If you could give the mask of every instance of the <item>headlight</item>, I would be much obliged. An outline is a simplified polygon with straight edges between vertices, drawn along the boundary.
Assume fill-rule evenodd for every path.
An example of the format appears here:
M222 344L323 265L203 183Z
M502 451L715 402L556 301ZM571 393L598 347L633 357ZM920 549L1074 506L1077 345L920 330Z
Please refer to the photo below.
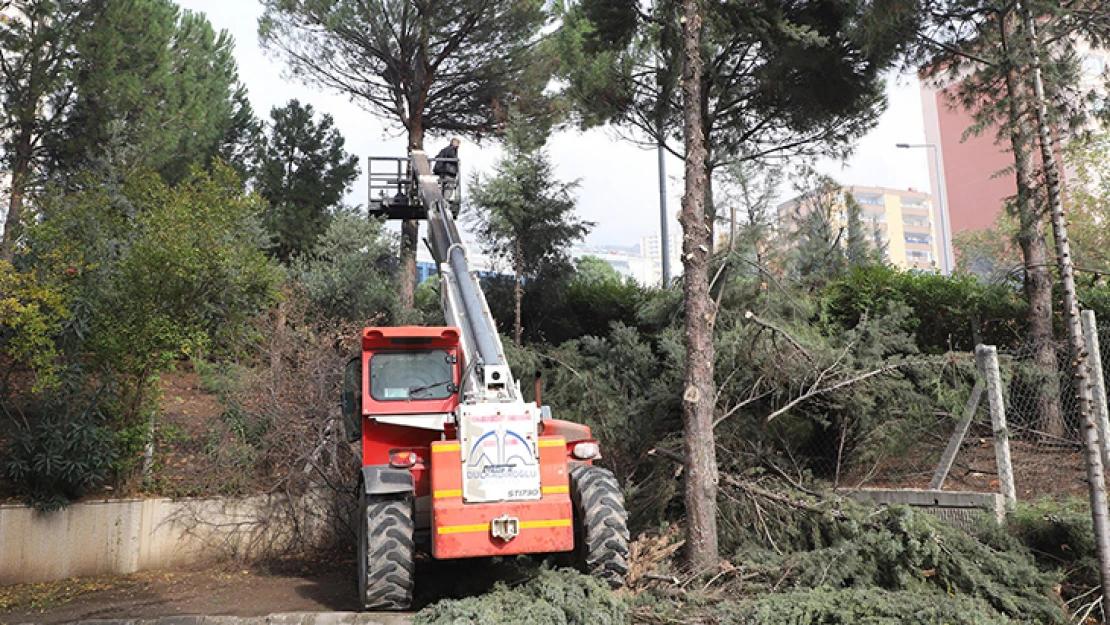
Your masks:
M588 460L597 457L599 454L599 446L597 442L588 441L586 442L580 442L574 445L572 449L572 455L576 458L582 460Z

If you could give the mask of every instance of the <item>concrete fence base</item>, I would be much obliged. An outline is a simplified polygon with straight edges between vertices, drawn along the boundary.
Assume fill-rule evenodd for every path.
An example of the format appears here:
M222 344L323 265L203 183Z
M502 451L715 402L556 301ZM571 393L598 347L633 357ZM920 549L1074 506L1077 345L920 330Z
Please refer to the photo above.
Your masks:
M995 493L986 493L951 491L880 489L852 489L843 491L845 495L862 502L884 505L904 505L933 514L942 520L962 529L969 530L973 528L977 518L984 512L1000 524L1004 523L1006 513L1005 500L1002 495Z
M94 501L74 504L61 511L43 514L23 505L0 505L0 585L56 580L79 576L125 573L195 564L211 560L232 558L253 559L272 555L294 546L306 547L319 546L345 528L335 526L332 502L320 491L291 502L286 497L263 496L229 499L137 499Z

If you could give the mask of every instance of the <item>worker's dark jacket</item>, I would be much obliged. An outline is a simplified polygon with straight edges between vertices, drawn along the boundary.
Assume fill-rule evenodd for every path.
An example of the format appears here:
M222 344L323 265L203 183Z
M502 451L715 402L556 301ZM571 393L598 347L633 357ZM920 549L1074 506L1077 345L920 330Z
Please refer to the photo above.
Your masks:
M451 177L456 177L458 174L458 165L457 160L451 161L437 160L432 172L440 176ZM453 145L448 145L436 155L435 159L458 159L458 147Z

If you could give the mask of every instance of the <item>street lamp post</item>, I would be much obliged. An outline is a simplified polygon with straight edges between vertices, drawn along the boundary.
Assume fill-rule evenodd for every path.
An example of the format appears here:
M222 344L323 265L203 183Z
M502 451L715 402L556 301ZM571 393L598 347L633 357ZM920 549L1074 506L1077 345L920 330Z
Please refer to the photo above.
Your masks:
M669 240L669 232L667 208L667 190L665 166L665 149L662 104L656 104L660 107L656 121L659 192L660 218L661 287L665 289L670 287L671 276ZM662 83L659 54L653 54L653 62L657 85L662 89ZM654 15L657 3L653 1L651 9Z
M944 184L944 176L939 157L939 146L933 143L919 144L897 143L895 147L904 149L915 148L933 149L934 165L937 173L936 178L936 195L939 205L941 252L944 260L943 267L943 273L950 273L954 268L954 260L951 239L951 232L949 224L946 197L946 190Z

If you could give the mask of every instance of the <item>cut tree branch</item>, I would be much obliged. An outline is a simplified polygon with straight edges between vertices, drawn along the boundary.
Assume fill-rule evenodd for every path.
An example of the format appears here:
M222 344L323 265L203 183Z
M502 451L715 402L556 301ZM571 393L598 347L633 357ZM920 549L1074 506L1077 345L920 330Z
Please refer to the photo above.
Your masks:
M763 327L773 331L781 335L812 364L815 363L814 359L804 347L786 331L772 323L762 319L750 310L744 313L745 318Z
M872 377L886 373L908 366L914 366L928 363L928 361L909 361L885 366L853 377L821 389L812 389L808 392L796 398L781 408L773 412L766 417L765 421L769 422L806 400L859 382Z

